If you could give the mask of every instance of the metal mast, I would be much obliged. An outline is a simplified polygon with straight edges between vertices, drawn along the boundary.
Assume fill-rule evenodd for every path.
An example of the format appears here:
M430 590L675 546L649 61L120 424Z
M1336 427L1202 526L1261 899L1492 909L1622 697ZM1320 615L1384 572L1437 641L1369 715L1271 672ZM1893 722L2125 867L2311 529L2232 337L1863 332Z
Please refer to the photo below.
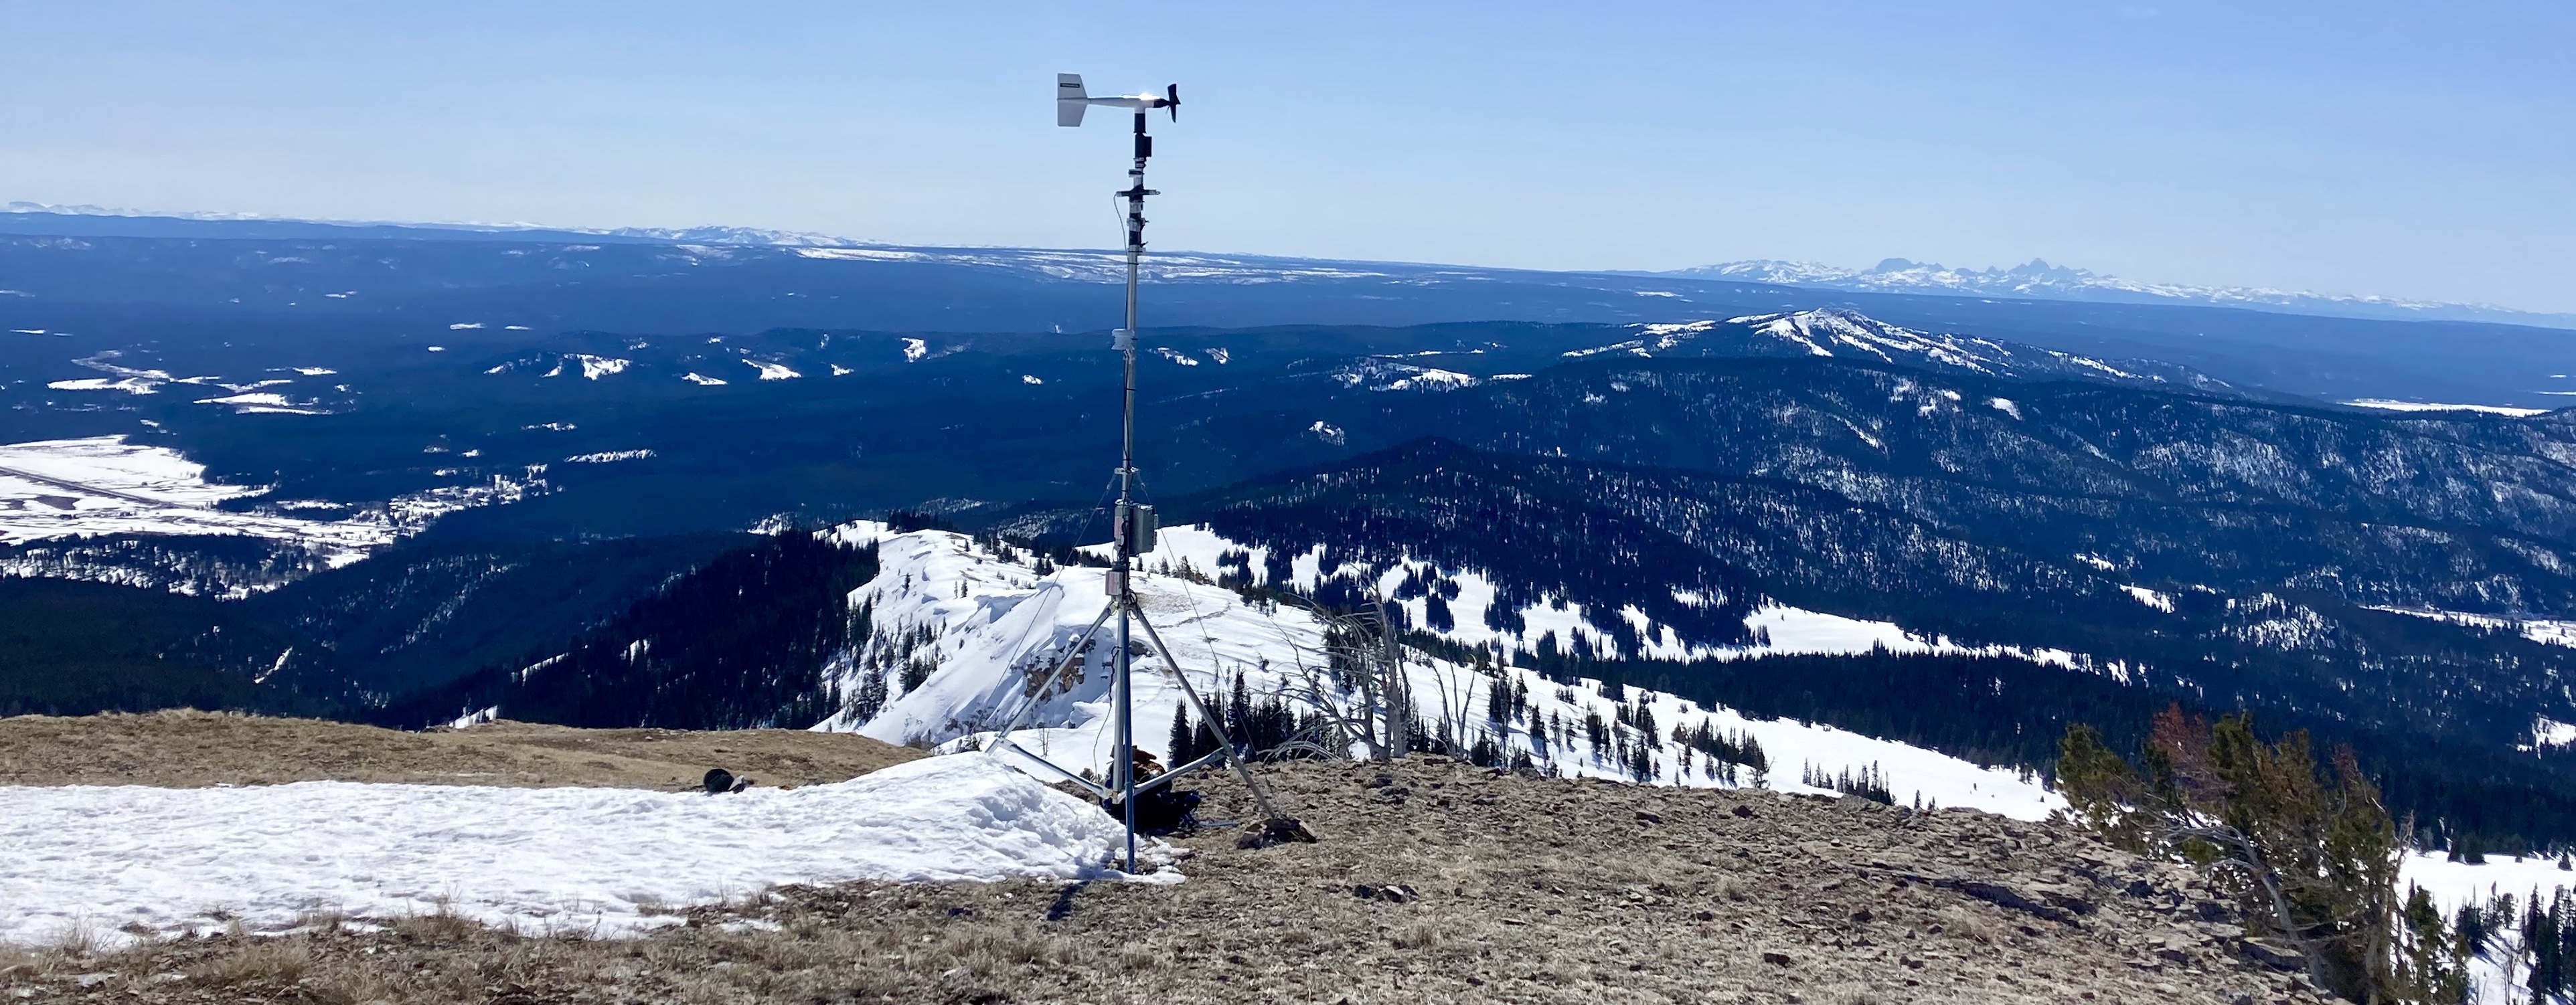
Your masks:
M1118 751L1115 779L1122 789L1128 871L1133 874L1136 864L1136 789L1131 690L1132 653L1130 621L1136 607L1129 580L1141 530L1133 495L1136 472L1135 453L1136 364L1138 323L1138 289L1143 240L1145 196L1159 194L1144 187L1144 172L1152 150L1145 109L1138 108L1133 115L1134 157L1129 173L1130 185L1122 194L1127 199L1126 238L1126 274L1124 326L1112 340L1123 356L1122 454L1119 472L1120 494L1114 511L1116 555L1111 585L1118 614L1114 705Z
M1079 126L1090 104L1133 109L1133 157L1128 188L1115 194L1127 199L1124 325L1113 334L1113 347L1123 355L1122 445L1113 531L1115 561L1105 581L1108 604L1029 694L1029 699L997 735L990 749L997 753L1005 751L1041 764L1104 800L1120 803L1126 828L1126 870L1137 871L1136 798L1190 770L1225 761L1245 784L1264 817L1263 838L1313 841L1303 827L1278 812L1265 787L1250 773L1219 718L1199 695L1142 609L1131 586L1137 556L1154 548L1155 524L1151 508L1136 503L1135 423L1139 277L1143 250L1144 198L1158 193L1144 187L1144 171L1153 150L1147 129L1147 111L1166 108L1177 120L1177 85L1170 86L1164 95L1088 96L1078 75L1059 74L1057 88L1058 125ZM1090 643L1114 615L1117 623L1112 688L1115 749L1109 775L1100 784L1015 745L1011 738L1046 701L1059 681L1075 664L1086 661ZM1137 779L1132 697L1133 629L1141 627L1164 671L1177 686L1186 705L1218 740L1217 750L1148 779Z

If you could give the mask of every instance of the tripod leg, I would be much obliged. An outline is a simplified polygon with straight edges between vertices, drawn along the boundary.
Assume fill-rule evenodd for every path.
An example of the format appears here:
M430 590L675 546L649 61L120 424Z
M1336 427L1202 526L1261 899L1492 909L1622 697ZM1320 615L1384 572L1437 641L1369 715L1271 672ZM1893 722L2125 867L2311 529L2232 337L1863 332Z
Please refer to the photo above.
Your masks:
M1217 736L1228 763L1250 791L1266 819L1275 820L1283 818L1271 801L1269 793L1251 773L1224 730L1221 720L1211 714L1181 670L1172 650L1161 638L1149 619L1144 618L1140 609L1136 615L1160 655L1166 671L1179 685L1185 700Z
M1084 646L1092 639L1115 610L1117 605L1111 604L1076 638L1071 648L1044 680L1037 691L1038 698L1028 703L1004 726L995 739L996 744L1008 741L1011 733L1020 728L1043 701L1043 697L1070 666L1084 655Z

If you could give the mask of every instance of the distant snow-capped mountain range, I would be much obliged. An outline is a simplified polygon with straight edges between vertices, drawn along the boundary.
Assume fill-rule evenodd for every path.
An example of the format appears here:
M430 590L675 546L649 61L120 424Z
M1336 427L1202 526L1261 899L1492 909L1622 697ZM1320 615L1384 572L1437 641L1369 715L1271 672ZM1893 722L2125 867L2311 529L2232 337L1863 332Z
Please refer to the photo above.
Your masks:
M2576 327L2576 315L2529 312L2495 305L2421 301L2366 295L2341 295L2265 288L2138 282L2038 260L2007 268L1965 269L1890 257L1867 269L1767 259L1739 261L1652 273L1661 275L1867 292L2142 303L2192 303L2316 314L2420 320L2441 319Z
M1610 275L1724 281L1873 293L2156 304L2195 304L2315 315L2402 320L2454 320L2576 329L2576 314L2531 312L2490 304L2440 302L2259 288L2139 282L2035 259L2010 268L1965 269L1890 257L1867 270L1766 258L1661 271L1573 270L1555 275ZM850 257L899 258L1032 268L1066 279L1110 282L1124 277L1115 252L995 247L916 248L815 232L725 226L584 228L517 223L314 220L240 213L145 211L14 201L0 205L0 213L163 219L265 226L260 236L320 236L344 227L497 235L520 240L586 240L803 249ZM1152 256L1161 280L1201 281L1295 276L1385 276L1392 272L1519 273L1530 270L1248 255L1162 253Z
M143 211L85 205L62 205L13 200L0 207L0 212L105 217L154 217L198 221L303 224L349 227L386 227L495 233L502 234L532 232L672 243L796 247L868 247L875 243L823 233L723 226L675 228L624 227L616 228L563 227L524 223L373 221L319 220L271 216L262 214L185 211Z

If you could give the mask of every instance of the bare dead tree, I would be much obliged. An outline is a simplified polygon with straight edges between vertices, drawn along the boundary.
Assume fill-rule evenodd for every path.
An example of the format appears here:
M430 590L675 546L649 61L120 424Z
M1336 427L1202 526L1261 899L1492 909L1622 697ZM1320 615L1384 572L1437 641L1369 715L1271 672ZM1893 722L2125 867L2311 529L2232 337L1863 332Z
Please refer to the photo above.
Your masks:
M1323 719L1343 736L1343 750L1354 744L1365 748L1367 759L1383 761L1408 755L1415 714L1405 648L1396 637L1384 602L1372 602L1366 609L1345 613L1332 611L1302 600L1291 600L1322 627L1322 647L1311 650L1297 642L1298 635L1281 626L1279 632L1297 658L1287 672L1293 682L1289 696Z

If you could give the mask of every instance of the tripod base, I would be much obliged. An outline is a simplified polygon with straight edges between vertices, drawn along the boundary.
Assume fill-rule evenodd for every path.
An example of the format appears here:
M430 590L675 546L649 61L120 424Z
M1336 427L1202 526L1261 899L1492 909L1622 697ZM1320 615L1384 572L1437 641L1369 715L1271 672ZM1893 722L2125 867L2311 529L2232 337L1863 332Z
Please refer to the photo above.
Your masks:
M1261 847L1286 841L1312 842L1316 839L1303 825L1279 812L1268 791L1253 774L1225 730L1222 718L1212 713L1187 678L1130 589L1123 589L1074 642L1065 656L1032 693L1034 698L998 733L988 751L997 754L1005 751L1041 765L1089 791L1115 814L1124 816L1126 807L1119 801L1127 789L1094 781L1015 744L1011 739L1068 670L1086 655L1086 647L1111 617L1123 612L1143 627L1162 663L1162 672L1178 686L1185 704L1217 739L1216 751L1135 782L1133 790L1139 815L1130 821L1135 830L1145 830L1143 813L1154 793L1163 792L1178 776L1222 759L1248 788L1263 818L1258 830L1244 839L1243 847ZM1132 746L1113 754L1113 770L1136 771L1137 760Z

